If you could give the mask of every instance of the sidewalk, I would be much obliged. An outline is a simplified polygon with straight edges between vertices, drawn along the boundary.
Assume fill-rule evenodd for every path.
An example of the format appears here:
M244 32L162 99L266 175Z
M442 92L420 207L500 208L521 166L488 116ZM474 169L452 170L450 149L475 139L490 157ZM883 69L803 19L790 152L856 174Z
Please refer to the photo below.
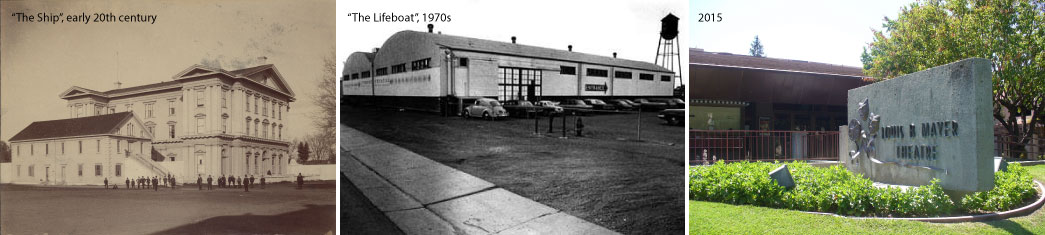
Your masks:
M341 170L375 206L407 234L618 234L612 231L500 188L486 181L436 162L393 144L388 143L360 131L340 125L342 149L351 153L341 158Z

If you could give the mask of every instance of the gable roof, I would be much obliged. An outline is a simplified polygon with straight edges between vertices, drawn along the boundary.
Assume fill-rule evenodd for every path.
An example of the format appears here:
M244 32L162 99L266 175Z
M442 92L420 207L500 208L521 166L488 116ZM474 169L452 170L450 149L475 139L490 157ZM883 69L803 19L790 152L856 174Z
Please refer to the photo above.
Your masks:
M17 141L41 139L106 134L112 134L120 125L133 117L132 112L122 112L118 113L77 118L34 122L14 136L9 141Z
M787 71L825 74L849 76L865 77L862 68L824 63L785 59L762 57L724 53L708 52L698 48L690 48L689 52L690 64L697 64L717 66L746 68Z
M404 30L393 35L387 41L400 40L415 40L433 44L437 46L458 50L492 53L537 58L578 62L608 66L645 70L659 72L671 73L673 72L661 66L646 62L617 58L563 50L505 42L459 36ZM379 58L382 53L390 50L383 49L378 51Z
M267 64L251 67L230 71L218 68L213 68L197 64L195 64L173 76L174 80L184 79L185 78L213 74L222 74L232 78L248 80L262 86L271 88L278 92L285 93L291 101L295 100L294 93L283 77L283 76L273 64ZM277 85L277 87L268 86L260 79L250 76L270 69L275 75L274 81Z

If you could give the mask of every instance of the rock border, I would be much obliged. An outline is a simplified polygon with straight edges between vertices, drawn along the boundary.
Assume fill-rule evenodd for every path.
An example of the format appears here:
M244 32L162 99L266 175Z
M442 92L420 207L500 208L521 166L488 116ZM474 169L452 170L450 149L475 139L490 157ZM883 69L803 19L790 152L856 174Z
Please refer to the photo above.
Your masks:
M1031 214L1044 205L1045 205L1045 186L1037 180L1033 180L1039 190L1039 198L1034 202L1029 205L1019 208L1007 211L977 215L945 217L914 217L910 218L896 217L852 217L839 215L831 213L819 212L814 212L802 211L806 213L824 215L829 215L853 219L872 219L895 220L904 220L937 223L979 222L1006 219L1019 216L1023 216Z

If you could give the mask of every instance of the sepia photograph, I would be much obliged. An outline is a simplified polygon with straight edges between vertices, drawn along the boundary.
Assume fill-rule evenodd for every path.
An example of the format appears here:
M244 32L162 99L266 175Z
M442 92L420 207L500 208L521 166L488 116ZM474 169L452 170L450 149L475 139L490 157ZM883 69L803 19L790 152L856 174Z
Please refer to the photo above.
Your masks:
M521 4L475 1L377 1L337 5L337 51L340 92L341 229L361 234L668 234L684 232L685 158L685 105L680 30L685 29L686 3L681 1L625 1L591 2L533 1Z
M333 1L0 1L0 120L0 234L337 234L336 116L336 88Z

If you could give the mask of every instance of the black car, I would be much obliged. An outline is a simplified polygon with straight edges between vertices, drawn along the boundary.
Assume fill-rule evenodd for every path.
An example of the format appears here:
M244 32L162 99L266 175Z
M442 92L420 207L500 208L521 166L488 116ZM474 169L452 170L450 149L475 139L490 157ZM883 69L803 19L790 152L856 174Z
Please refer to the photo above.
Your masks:
M658 118L666 121L670 125L678 125L682 127L685 114L685 109L664 109L658 114Z

